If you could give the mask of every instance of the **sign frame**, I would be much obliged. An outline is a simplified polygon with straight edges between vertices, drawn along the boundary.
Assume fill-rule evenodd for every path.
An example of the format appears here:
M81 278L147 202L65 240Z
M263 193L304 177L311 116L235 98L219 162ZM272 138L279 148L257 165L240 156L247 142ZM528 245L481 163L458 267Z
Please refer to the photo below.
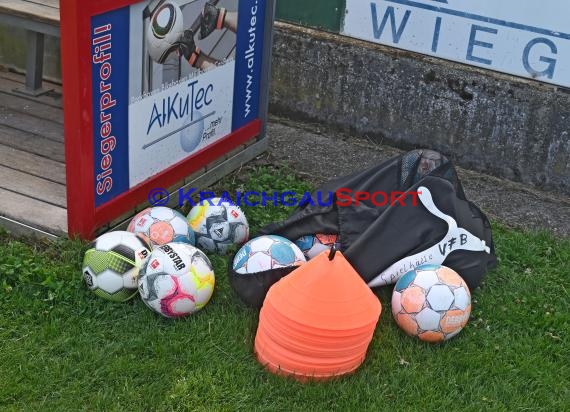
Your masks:
M570 58L570 32L567 28L564 13L555 13L555 9L570 10L569 5L562 0L554 0L550 8L538 2L519 3L513 0L498 3L488 0L466 2L457 0L372 0L366 3L359 0L346 0L345 14L340 34L370 42L482 69L514 76L521 79L538 81L564 88L570 88L570 71L568 63Z
M66 168L68 236L91 240L99 228L124 215L147 201L147 195L154 187L171 188L188 176L217 161L247 142L266 139L266 129L273 21L276 0L262 0L265 4L265 13L263 17L263 43L260 56L261 66L259 81L258 110L256 118L182 160L123 192L100 206L95 205L95 151L93 135L94 115L92 77L91 21L92 17L149 0L60 0L61 29L61 43L64 115L64 133Z

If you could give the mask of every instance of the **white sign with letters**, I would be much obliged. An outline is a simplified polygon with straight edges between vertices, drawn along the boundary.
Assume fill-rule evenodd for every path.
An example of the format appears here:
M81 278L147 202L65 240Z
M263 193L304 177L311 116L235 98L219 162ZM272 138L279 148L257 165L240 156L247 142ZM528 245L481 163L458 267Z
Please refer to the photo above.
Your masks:
M346 0L346 12L342 34L382 44L480 67L538 80L570 88L570 0L525 1L509 0Z

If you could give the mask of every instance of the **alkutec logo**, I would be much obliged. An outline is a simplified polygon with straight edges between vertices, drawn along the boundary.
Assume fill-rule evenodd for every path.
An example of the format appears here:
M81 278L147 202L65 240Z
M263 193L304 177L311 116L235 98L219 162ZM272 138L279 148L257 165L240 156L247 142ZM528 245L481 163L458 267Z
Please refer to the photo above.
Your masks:
M335 191L310 193L306 192L298 193L293 191L277 192L256 191L236 192L233 198L228 191L223 191L219 197L212 191L198 191L194 188L187 189L181 188L176 192L178 196L178 206L182 206L186 203L193 206L207 202L212 205L218 205L225 203L241 206L266 206L270 205L277 206L304 206L309 205L330 206L334 204L339 207L358 206L363 202L378 207L389 206L417 206L421 191L394 191L390 192L380 191L371 192L367 191L356 191L346 188L342 188ZM148 202L154 206L164 206L170 202L171 194L163 188L155 188L148 193Z

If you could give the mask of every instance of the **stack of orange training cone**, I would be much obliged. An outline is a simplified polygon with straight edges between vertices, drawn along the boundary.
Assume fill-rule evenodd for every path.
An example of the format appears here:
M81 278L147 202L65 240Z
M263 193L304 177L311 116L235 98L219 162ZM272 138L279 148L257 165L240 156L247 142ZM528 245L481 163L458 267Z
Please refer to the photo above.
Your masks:
M311 379L324 379L352 372L363 362L381 312L381 303L340 252L332 255L326 250L280 280L270 288L260 312L259 324L255 340L255 350L258 360L271 371L280 374L291 375L300 380Z

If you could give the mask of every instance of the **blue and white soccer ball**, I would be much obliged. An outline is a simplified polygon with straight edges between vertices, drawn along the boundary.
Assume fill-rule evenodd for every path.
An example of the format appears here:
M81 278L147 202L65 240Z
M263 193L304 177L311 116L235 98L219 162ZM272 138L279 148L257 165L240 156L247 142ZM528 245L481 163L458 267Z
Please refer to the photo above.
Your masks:
M305 257L300 249L291 241L283 237L275 235L264 235L253 239L246 243L236 254L233 261L233 270L239 274L249 274L261 272L274 269L301 265L306 261Z
M316 234L314 235L306 235L301 237L294 242L300 248L307 259L311 259L323 251L328 250L333 246L338 250L340 250L341 245L338 239L338 234Z

